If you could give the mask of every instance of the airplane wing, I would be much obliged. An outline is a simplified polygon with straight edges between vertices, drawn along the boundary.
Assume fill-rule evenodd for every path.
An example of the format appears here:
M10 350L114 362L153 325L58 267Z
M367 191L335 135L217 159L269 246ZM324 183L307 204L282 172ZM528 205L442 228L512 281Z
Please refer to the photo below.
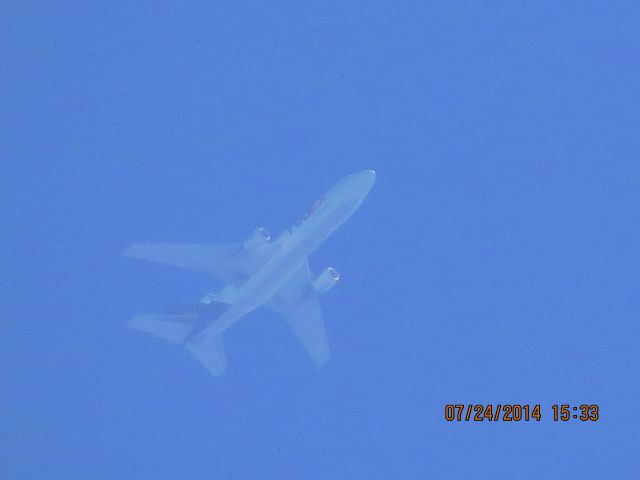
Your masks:
M239 284L261 269L274 252L277 247L276 243L269 243L254 249L248 250L243 248L242 244L215 244L211 245L201 244L142 243L135 243L122 253L130 257L156 262L211 274L221 282Z
M276 295L269 303L269 307L284 317L292 328L315 363L319 366L325 363L330 358L330 353L320 306L318 300L318 296L313 289L311 275L308 263L306 260L302 267Z

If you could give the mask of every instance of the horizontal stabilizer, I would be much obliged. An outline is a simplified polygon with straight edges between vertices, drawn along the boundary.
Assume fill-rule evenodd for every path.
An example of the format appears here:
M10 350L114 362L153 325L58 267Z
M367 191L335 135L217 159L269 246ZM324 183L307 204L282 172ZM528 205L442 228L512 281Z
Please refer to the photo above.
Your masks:
M191 324L187 322L193 318L193 316L187 315L165 315L141 314L133 317L127 324L131 328L148 333L157 337L162 338L171 343L180 343L184 341L193 328Z
M212 375L217 376L221 374L226 368L227 364L225 351L221 335L200 337L197 341L189 342L184 346Z

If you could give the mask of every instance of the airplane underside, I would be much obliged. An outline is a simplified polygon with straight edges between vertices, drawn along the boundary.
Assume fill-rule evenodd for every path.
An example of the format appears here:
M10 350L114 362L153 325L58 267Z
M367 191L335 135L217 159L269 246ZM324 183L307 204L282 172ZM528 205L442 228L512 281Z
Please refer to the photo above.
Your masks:
M131 257L207 273L225 285L219 292L206 294L200 301L201 306L214 302L228 305L227 310L203 328L196 327L200 316L186 315L136 315L127 323L130 327L183 346L215 376L225 371L227 362L222 339L223 333L244 315L264 304L284 318L291 327L316 365L325 364L330 355L319 298L340 280L337 271L328 267L314 279L309 268L308 256L357 210L373 185L376 177L375 170L365 170L345 178L329 190L316 202L301 224L284 231L273 241L264 228L259 228L243 243L209 245L199 244L141 243L131 245L123 254Z
M206 294L202 303L218 302L230 305L225 312L201 331L194 331L194 315L165 315L143 314L134 316L128 323L129 327L163 339L172 344L181 345L191 354L215 377L226 369L227 361L222 337L224 332L246 313L235 305L239 288L232 283L228 283L218 294ZM133 244L124 254L128 256L206 272L224 281L229 279L237 281L238 277L249 276L251 271L262 267L264 258L273 254L271 243L255 245L255 236L243 245L149 244ZM322 366L329 358L330 353L318 298L320 294L329 290L340 278L333 268L326 269L314 282L306 260L298 270L266 305L286 319L315 363Z

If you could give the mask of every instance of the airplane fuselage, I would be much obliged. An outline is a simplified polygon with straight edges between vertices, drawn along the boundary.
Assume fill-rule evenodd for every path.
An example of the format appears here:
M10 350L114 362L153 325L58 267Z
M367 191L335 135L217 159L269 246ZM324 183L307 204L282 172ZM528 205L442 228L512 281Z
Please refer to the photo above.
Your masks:
M347 177L337 184L326 193L319 204L300 225L281 233L275 241L277 245L277 251L262 268L242 285L236 295L236 300L223 315L204 329L199 335L216 335L227 329L243 315L268 302L303 265L310 254L356 211L375 182L375 173L372 169L361 172Z
M204 295L193 314L138 314L130 319L127 326L182 346L214 376L218 376L226 369L227 363L222 334L245 314L263 305L268 306L288 323L315 364L320 367L330 359L330 350L318 297L333 287L340 277L334 268L326 268L314 280L308 262L309 255L358 209L374 184L376 175L373 170L366 170L345 178L325 193L313 206L310 212L300 224L284 231L272 243L264 228L257 229L253 235L242 243L214 244L134 243L123 252L127 256L208 273L226 284L219 292ZM229 305L225 312L213 320L217 312L209 306L212 302Z

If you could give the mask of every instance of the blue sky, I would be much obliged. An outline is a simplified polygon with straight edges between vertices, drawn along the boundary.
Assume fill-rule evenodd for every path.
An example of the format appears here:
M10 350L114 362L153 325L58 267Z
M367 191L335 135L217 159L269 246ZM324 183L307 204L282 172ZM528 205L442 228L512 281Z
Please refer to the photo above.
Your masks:
M640 471L638 394L639 164L639 8L635 2L308 2L140 2L2 3L0 178L2 297L0 477L11 478L631 478ZM276 233L299 220L313 200L345 174L375 167L379 180L360 210L310 260L314 271L334 265L344 279L322 302L334 357L324 369L316 370L285 324L268 311L255 311L225 336L230 368L215 380L184 352L124 328L131 314L194 301L218 286L205 276L134 262L119 253L134 241L211 242L243 241L258 224ZM445 403L541 403L543 418L539 423L445 423ZM598 423L553 422L551 404L598 403L602 414Z

